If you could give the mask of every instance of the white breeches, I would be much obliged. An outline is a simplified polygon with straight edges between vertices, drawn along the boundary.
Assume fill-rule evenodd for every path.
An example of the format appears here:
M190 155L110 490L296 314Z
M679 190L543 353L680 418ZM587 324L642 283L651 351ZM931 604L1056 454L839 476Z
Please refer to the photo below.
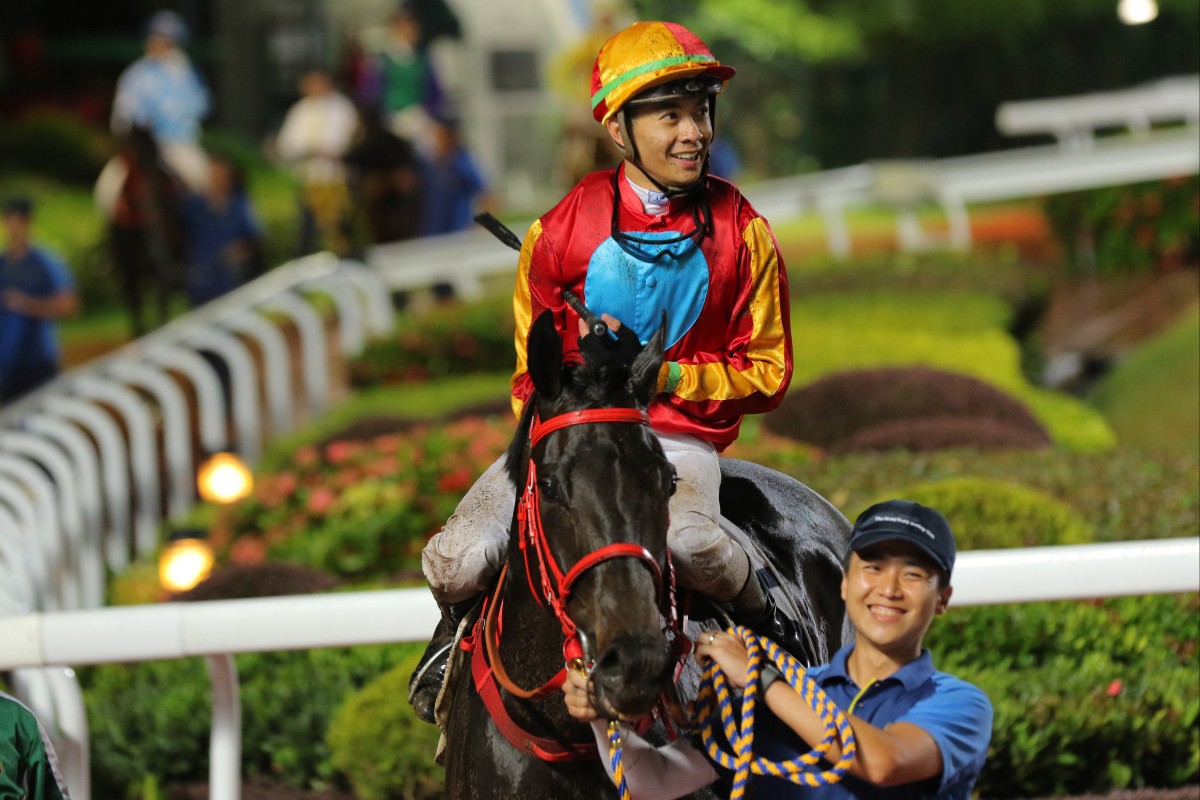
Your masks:
M750 565L743 549L725 534L718 525L720 473L718 454L712 444L692 436L656 433L668 459L675 466L679 480L671 501L668 543L681 585L696 589L722 602L734 596L745 582ZM443 603L458 603L485 590L505 562L516 493L506 474L503 455L470 488L442 529L430 539L422 553L423 571L436 598Z

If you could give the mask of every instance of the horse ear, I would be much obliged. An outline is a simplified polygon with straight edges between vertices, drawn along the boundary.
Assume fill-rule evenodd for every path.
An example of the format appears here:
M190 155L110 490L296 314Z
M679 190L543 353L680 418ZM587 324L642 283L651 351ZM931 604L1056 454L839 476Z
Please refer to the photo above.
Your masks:
M635 359L631 366L628 387L640 405L648 406L656 393L658 385L658 378L662 363L666 330L666 311L662 315L662 323Z
M536 390L540 397L547 399L557 398L563 387L562 376L563 355L562 350L562 341L556 328L552 311L545 310L531 326L527 340L527 369Z

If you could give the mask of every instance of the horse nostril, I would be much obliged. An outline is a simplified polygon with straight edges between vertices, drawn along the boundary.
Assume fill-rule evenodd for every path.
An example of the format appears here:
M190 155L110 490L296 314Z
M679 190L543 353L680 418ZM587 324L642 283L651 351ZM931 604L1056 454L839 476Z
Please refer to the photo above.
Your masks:
M593 676L606 694L617 697L632 693L640 696L651 689L660 690L662 682L670 670L670 653L665 641L661 637L623 636L616 639L605 648L597 660Z

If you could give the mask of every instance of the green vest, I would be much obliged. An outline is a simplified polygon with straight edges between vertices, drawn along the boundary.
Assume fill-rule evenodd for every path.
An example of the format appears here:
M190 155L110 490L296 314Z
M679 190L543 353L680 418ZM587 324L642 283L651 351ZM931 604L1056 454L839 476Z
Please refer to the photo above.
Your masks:
M401 111L411 106L421 104L425 90L427 66L424 55L415 53L405 60L398 60L389 55L385 58L382 81L383 85L383 107L386 112L393 113Z
M70 800L66 786L57 768L57 761L51 743L32 712L13 697L0 691L0 800Z

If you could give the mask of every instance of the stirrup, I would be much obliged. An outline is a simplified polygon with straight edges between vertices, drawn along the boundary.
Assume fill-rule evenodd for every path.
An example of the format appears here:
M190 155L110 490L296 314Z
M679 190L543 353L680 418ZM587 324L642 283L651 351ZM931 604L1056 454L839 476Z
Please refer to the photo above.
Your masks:
M415 696L425 683L436 682L439 687L444 676L444 670L453 641L452 640L431 653L420 663L410 679L408 698L409 703L412 704ZM425 676L433 669L442 667L443 677L431 676L427 682Z
M423 661L410 679L408 701L419 718L431 724L436 723L435 707L445 679L449 656L454 643L450 641L433 651Z

